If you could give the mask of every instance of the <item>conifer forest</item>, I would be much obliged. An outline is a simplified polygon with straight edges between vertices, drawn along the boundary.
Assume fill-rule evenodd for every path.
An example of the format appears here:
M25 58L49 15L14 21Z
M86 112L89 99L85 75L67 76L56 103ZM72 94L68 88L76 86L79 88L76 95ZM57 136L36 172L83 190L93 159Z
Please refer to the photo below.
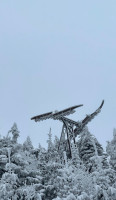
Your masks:
M0 0L0 108L0 200L116 200L116 1L100 0L95 1L91 0L80 1L76 0L34 0ZM98 121L92 120L98 116ZM77 108L77 112L75 116L71 117L76 111Z
M64 151L58 151L59 141L59 137L52 138L52 133L51 128L49 132L48 131L47 149L43 148L41 144L38 143L38 148L35 149L32 144L30 136L28 136L26 140L23 144L18 144L18 138L21 134L18 128L15 122L6 136L0 138L0 200L116 200L116 130L115 128L112 135L112 140L107 143L106 149L103 148L97 139L91 134L86 125L74 145L73 141L71 147L72 156L70 159L68 156L68 152Z

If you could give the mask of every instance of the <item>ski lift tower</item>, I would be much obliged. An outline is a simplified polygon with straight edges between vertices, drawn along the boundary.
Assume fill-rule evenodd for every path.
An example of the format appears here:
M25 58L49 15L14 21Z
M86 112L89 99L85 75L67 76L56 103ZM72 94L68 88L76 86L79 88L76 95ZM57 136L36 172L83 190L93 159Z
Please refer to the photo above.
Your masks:
M43 114L32 117L31 120L35 120L35 122L38 122L49 119L58 120L62 122L63 123L62 130L60 138L59 149L57 150L62 151L69 151L69 158L73 157L72 156L71 151L71 141L76 142L75 139L83 130L86 125L99 113L100 113L102 107L104 103L104 100L103 100L100 106L96 111L91 114L86 116L82 121L78 122L77 122L66 117L67 116L76 112L75 109L80 107L84 105L80 104L82 105L78 105L59 111L50 112Z

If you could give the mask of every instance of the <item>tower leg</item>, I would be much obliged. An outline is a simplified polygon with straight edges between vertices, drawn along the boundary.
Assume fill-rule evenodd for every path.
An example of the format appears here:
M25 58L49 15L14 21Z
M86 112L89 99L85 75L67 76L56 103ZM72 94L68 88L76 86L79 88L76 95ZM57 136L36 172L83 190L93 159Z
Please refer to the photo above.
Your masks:
M59 153L61 151L67 150L65 148L65 133L66 135L65 130L66 129L64 123L62 129L60 140L60 141L58 149Z
M66 122L65 124L66 128L67 138L69 150L69 157L71 158L72 157L71 148L71 143L70 139L68 126Z
M71 146L71 141L73 138L74 144L76 143L75 138L73 127L75 125L72 125L68 123L66 122L68 121L62 120L63 124L61 135L60 140L59 147L58 149L61 155L62 155L63 151L66 151L68 153L69 151L68 157L70 158L72 157ZM67 140L66 141L65 135L67 136Z

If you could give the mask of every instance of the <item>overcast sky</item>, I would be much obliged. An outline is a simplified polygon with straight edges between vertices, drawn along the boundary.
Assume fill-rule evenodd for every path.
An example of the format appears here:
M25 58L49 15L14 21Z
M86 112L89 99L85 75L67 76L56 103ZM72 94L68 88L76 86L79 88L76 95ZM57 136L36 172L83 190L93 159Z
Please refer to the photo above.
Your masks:
M45 148L48 133L51 126L53 135L60 136L62 123L60 122L49 120L36 123L30 120L31 117L50 111L59 110L72 106L80 104L84 104L84 106L77 109L75 114L69 116L74 120L82 120L86 114L90 114L97 109L103 99L106 101L101 112L88 126L91 133L94 135L105 148L107 141L112 139L113 129L116 125L116 1L102 0L95 1L91 0L85 1L54 0L44 1L46 0L39 1L37 0L33 1L27 0L23 1L5 0L1 0L0 3L0 97L0 134L5 136L15 121L16 122L20 132L19 142L23 143L28 135L31 137L33 145L37 148L39 141Z

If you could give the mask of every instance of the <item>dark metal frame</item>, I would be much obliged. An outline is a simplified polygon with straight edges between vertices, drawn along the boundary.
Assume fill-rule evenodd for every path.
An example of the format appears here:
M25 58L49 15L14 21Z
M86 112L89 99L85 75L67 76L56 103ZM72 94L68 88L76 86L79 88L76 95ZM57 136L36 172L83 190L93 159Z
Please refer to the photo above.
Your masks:
M64 116L66 116L74 113L76 108L83 106L82 104L80 105L74 106L66 109L59 112L51 112L36 116L31 118L31 120L35 120L35 122L42 121L40 120L45 120L50 118L56 120L60 120L63 124L60 140L59 147L59 151L68 149L70 153L70 157L72 157L71 148L71 141L73 140L74 143L76 143L75 137L76 139L77 135L79 135L87 124L99 113L100 113L102 107L104 103L104 100L103 100L100 106L96 111L91 114L86 116L82 121L78 122L72 120ZM67 139L65 139L65 134L67 137ZM62 146L63 144L63 148Z

